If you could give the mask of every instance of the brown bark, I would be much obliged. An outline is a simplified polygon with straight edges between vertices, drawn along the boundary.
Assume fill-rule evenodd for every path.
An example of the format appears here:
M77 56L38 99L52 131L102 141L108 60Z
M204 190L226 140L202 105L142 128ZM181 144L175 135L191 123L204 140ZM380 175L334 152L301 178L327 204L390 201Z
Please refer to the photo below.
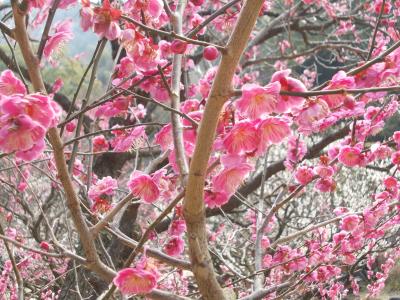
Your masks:
M204 200L203 202L204 192L203 194L206 173L218 121L223 104L227 101L232 90L231 83L240 58L247 44L249 37L258 17L263 1L261 0L248 0L245 3L226 48L222 56L222 59L207 101L202 121L199 128L196 145L190 168L184 203L184 215L187 225L187 231L192 268L200 291L204 299L215 299L221 300L226 298L222 289L217 281L208 249L208 239L206 231L206 222Z

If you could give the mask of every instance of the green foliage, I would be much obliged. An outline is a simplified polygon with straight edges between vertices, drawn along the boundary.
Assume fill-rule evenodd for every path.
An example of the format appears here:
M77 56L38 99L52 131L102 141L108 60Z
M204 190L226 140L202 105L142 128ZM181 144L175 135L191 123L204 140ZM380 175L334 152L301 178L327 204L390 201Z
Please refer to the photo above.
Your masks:
M43 74L44 80L48 83L52 85L57 78L62 78L64 82L64 86L62 87L61 92L71 99L72 99L77 89L82 76L86 70L88 62L84 63L74 58L63 55L59 61L59 65L56 67L50 67L44 68ZM104 51L103 58L101 59L97 75L92 92L91 99L95 99L99 97L103 94L107 87L110 72L112 68L112 63L110 51ZM86 77L80 92L79 97L80 99L84 96L90 76L90 71Z
M47 63L45 63L42 69L42 74L46 84L53 85L58 78L62 79L64 84L60 92L72 100L77 89L82 76L86 69L93 51L88 51L88 59L79 60L68 55L68 49L57 55L58 66L52 66ZM93 100L104 94L110 79L111 70L113 69L113 61L111 55L111 51L110 47L106 47L101 58L92 93L90 98ZM86 77L83 85L78 96L78 100L84 96L90 76L90 71ZM7 45L2 45L1 48L10 58L12 57L10 49ZM15 51L15 55L20 65L23 60L20 52L17 48ZM0 61L0 72L8 68L4 63ZM96 47L94 43L93 48Z

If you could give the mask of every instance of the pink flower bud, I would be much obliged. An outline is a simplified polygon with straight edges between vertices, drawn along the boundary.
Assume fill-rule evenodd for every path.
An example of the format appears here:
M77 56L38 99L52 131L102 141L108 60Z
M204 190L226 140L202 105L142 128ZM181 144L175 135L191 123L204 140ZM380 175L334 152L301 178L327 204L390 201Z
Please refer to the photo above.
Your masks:
M393 136L393 140L398 144L400 144L400 131L395 131L397 132L394 132Z
M182 238L177 236L172 236L167 242L164 248L165 253L166 253L171 256L179 256L184 250L184 242Z
M203 55L204 59L211 61L215 60L219 55L219 52L217 48L213 46L206 46L203 51Z
M396 165L400 165L400 151L396 151L398 152L394 152L391 156L391 162Z
M46 241L42 241L40 244L40 248L41 248L46 251L49 251L50 247L50 246Z
M75 130L76 126L77 125L73 122L69 122L68 124L67 122L65 129L66 127L66 131L71 132L73 132Z
M204 2L204 0L189 0L191 1L193 5L197 6L201 6Z
M181 54L185 53L185 52L187 48L187 43L183 41L179 40L173 40L170 47L172 52L176 54Z

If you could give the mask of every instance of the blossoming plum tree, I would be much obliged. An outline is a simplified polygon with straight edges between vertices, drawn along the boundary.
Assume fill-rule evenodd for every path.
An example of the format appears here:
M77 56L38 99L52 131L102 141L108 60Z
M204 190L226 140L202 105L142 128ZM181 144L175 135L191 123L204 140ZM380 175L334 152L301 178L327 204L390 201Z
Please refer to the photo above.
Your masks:
M389 124L398 119L398 94L400 90L400 38L396 19L400 14L400 2L384 0L359 1L292 0L276 1L252 0L211 1L139 0L90 2L85 0L11 0L10 5L4 5L0 29L3 35L0 58L6 66L0 76L0 225L1 253L0 299L111 299L134 296L155 299L287 299L304 298L338 299L348 294L358 295L361 289L374 296L381 292L400 255L399 227L400 217L398 170L400 163L400 131L388 131ZM72 24L98 37L98 42L74 95L63 95L63 85L69 78L58 79L54 84L45 83L41 71L50 68L63 68L59 56L66 44L73 42ZM115 49L109 83L104 85L104 94L96 99L93 95L94 84L108 43ZM77 18L53 22L56 12L79 7ZM38 42L30 37L34 29L42 35Z

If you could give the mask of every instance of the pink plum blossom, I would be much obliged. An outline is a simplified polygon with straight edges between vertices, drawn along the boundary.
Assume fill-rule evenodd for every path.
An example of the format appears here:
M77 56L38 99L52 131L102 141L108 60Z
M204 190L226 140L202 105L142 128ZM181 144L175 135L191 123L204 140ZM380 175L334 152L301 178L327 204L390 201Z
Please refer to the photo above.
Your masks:
M132 101L132 99L128 97L119 97L114 100L100 106L96 111L95 116L98 117L104 116L107 117L112 117L124 114L126 114L128 110L130 102Z
M291 132L290 129L290 122L284 118L276 117L269 117L259 123L257 127L257 132L260 139L260 145L259 150L264 151L269 145L274 144L278 144L282 142L285 138L289 136Z
M353 167L359 165L361 161L361 151L359 148L355 147L347 146L345 146L340 149L338 157L338 160L346 166L349 167Z
M25 161L31 161L35 159L40 156L43 152L45 148L45 142L43 138L42 140L40 140L36 143L29 149L24 151L18 151L15 153L17 158L21 159Z
M157 279L155 275L151 272L143 269L137 268L127 268L119 271L113 281L116 287L120 290L123 295L128 296L144 294L150 293L157 285Z
M95 137L94 137L92 141L93 143L93 151L96 152L107 151L109 148L109 144L105 137L103 135L99 135Z
M57 78L54 82L52 88L52 93L54 94L59 92L64 85L64 83L62 79L61 78Z
M146 3L147 1L147 7L146 11L154 18L159 18L162 12L163 8L163 1L159 0L150 0L146 1L141 1L143 4L143 2ZM137 2L139 2L138 0Z
M322 178L328 178L333 176L334 172L334 171L333 167L324 165L319 165L315 167L314 170L315 173Z
M164 252L169 255L172 256L179 256L184 250L184 242L182 238L178 236L172 236L167 242L164 246Z
M45 128L38 123L27 116L22 114L15 116L4 115L0 117L0 150L6 153L18 152L22 152L30 150L36 150L34 157L36 157L41 154L42 149L36 149L35 145L42 143L44 139L46 130Z
M297 92L304 92L307 90L302 82L289 76L292 71L288 69L280 71L274 73L271 78L271 83L276 82L280 82L280 91ZM280 95L278 98L278 102L275 111L279 113L284 113L289 111L293 108L299 107L304 103L304 98L296 96Z
M242 121L234 125L232 129L224 139L223 144L228 153L235 154L240 154L248 152L252 152L256 150L258 146L259 142L259 138L258 133L255 126L253 122L246 121Z
M218 58L219 52L217 48L213 46L206 46L203 51L203 55L204 59L211 61L212 61Z
M0 97L5 95L8 96L15 94L20 94L24 95L27 92L25 87L22 81L17 78L13 73L12 71L7 69L7 70L3 71L0 76Z
M181 54L185 53L185 52L187 48L187 43L181 40L176 39L172 41L170 47L171 51L175 54Z
M96 182L96 184L91 186L89 190L88 195L91 200L96 200L94 199L100 198L105 195L108 196L112 196L118 187L117 181L113 178L109 176L107 176Z
M398 187L398 183L397 179L392 176L388 176L390 177L385 178L384 183L385 187L390 190L394 189Z
M287 144L287 153L285 161L285 167L289 170L293 170L296 164L303 159L307 152L307 146L305 142L298 137L294 136L289 136Z
M58 119L60 113L58 105L53 101L52 101L51 97L37 93L35 94L31 94L24 96L18 95L3 97L0 106L0 112L7 114L11 116L16 116L20 114L24 114L28 116L33 120L37 122L46 129L50 127L55 125Z
M341 222L341 229L349 232L353 231L358 225L360 221L360 220L359 216L355 215L350 215L344 217Z
M306 107L301 110L296 118L296 122L299 126L299 131L306 133L314 132L318 132L320 130L317 126L319 122L324 118L328 116L330 112L329 108L325 101L319 98L314 101L310 101Z
M110 142L115 152L124 152L129 151L136 148L139 148L144 145L144 143L147 138L145 131L143 126L137 126L132 129L128 130L119 130L117 126L116 128L111 132L117 136Z
M205 192L204 201L209 208L220 207L227 203L228 203L229 199L230 196L227 194L223 192L213 192L207 191Z
M142 35L138 32L134 32L134 37L132 31L124 30L121 40L122 45L124 45L126 50L129 57L133 63L133 67L135 67L135 71L139 71L144 74L150 74L157 70L157 65L161 65L165 64L165 60L160 59L161 52L156 44L154 44L152 40ZM149 90L153 90L151 89L155 86L154 82L149 85ZM161 98L155 97L157 100L161 101ZM121 60L121 66L125 65ZM167 73L168 69L163 72ZM154 91L152 91L154 98ZM129 36L128 33L132 33Z
M229 195L233 194L242 182L249 172L253 170L253 167L239 158L235 156L228 156L221 158L224 167L221 172L212 178L213 187L214 191L217 191Z
M76 127L76 122L70 121L72 122L68 122L65 126L66 131L69 132L74 132L74 131Z
M395 151L397 152L392 153L391 158L391 162L396 165L400 165L400 151Z
M179 219L172 221L169 229L169 233L174 236L181 236L186 230L186 224L184 220L182 219Z
M400 145L400 131L395 131L393 134L393 140L397 143L395 144Z
M360 289L359 284L358 284L356 279L354 277L351 281L351 285L353 293L353 294L358 296L360 292Z
M80 11L80 17L81 15L80 21L80 25L82 29L84 32L89 30L93 26L94 22L94 12L92 8L90 6L90 1L85 0L83 1L82 2L82 7Z
M40 8L44 6L45 6L47 1L45 0L31 0L27 2L29 3L29 5L34 8Z
M134 196L139 198L148 203L152 203L156 201L159 197L160 193L159 189L153 178L148 175L138 171L132 173L129 181L128 182L128 187Z
M130 10L134 13L135 17L140 17L140 13L138 12L142 11L147 15L151 17L151 19L158 19L162 15L163 9L163 1L161 0L130 0L125 4L125 8L128 12Z
M279 82L274 82L264 87L260 86L256 84L247 84L243 85L242 90L242 95L240 99L236 101L236 106L239 111L243 114L249 116L249 118L254 119L261 117L266 114L274 112L276 108L278 101L279 92L281 86Z
M110 4L109 0L104 0L101 7L94 8L94 18L93 16L94 32L96 33L101 37L103 37L109 40L113 40L119 37L121 33L121 30L119 26L118 21L121 16L121 11L115 8Z
M168 124L161 128L161 129L155 136L154 143L160 145L164 152L165 151L169 149L172 149L173 145L173 141L172 130L171 124Z
M77 0L61 0L59 3L58 8L63 9L67 9L71 6L75 5L77 2Z
M194 4L196 6L201 6L204 2L204 0L190 0L190 2Z
M335 190L336 188L336 182L331 178L321 178L317 180L315 184L315 189L321 192L331 192Z
M344 214L348 212L349 210L348 208L344 207L338 207L334 209L333 212L336 216L339 216Z
M354 77L350 76L346 76L348 75L343 71L340 71L334 75L331 80L329 84L324 90L341 89L350 89L355 87L355 81ZM347 95L343 94L336 94L332 95L324 95L320 97L325 100L325 101L328 105L330 109L334 109L342 105Z
M314 176L313 169L309 167L305 166L302 166L298 168L295 173L295 178L298 183L302 185L305 185L312 181L312 180Z
M50 246L48 242L44 241L41 241L39 247L40 245L40 248L46 251L49 251L50 250Z
M381 79L380 78L380 74L384 71L385 67L385 63L383 61L382 63L378 63L374 64L370 67L358 73L354 76L356 85L358 88L362 88L374 86L378 86Z
M71 18L56 24L54 29L54 33L50 35L48 40L47 40L43 51L43 55L53 66L57 65L56 54L59 53L62 46L73 38L72 27L72 22Z
M376 158L381 160L386 159L386 158L391 156L392 152L391 148L386 145L376 144L371 147L371 149L373 154Z

